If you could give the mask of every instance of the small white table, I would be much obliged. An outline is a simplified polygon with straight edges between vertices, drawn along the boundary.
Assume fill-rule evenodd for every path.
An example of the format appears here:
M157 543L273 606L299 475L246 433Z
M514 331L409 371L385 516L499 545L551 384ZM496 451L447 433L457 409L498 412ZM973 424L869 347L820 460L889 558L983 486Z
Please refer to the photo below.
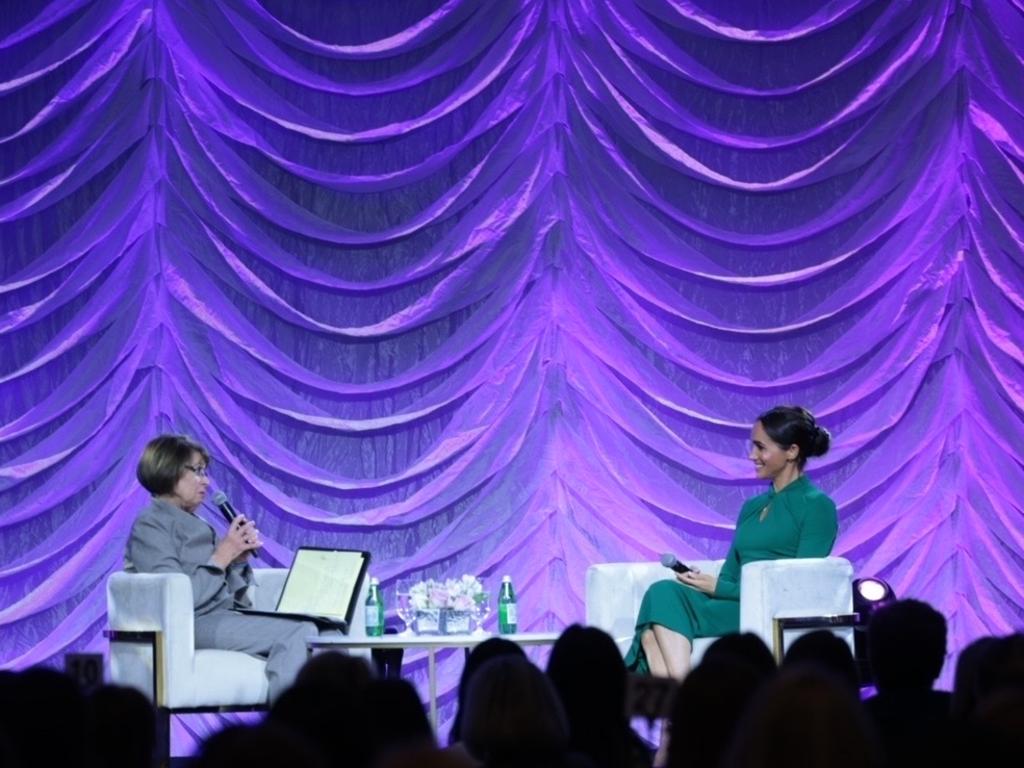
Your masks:
M488 633L477 633L442 635L428 635L404 634L356 637L340 636L325 636L309 638L307 642L309 652L345 649L410 649L421 648L427 650L428 664L429 717L433 728L437 728L437 700L436 655L438 651L456 648L471 648L493 637L500 637L522 646L552 645L562 633L544 632L529 632L499 635Z

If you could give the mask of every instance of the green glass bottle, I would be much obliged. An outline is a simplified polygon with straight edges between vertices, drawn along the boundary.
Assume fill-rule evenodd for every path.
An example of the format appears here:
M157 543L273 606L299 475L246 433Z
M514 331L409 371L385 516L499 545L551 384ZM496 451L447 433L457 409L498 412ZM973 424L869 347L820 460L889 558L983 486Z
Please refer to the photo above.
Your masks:
M366 636L382 636L384 632L384 607L380 592L379 579L371 576L365 607Z
M513 634L517 632L517 609L515 592L509 575L504 575L502 581L498 601L498 622L499 634Z

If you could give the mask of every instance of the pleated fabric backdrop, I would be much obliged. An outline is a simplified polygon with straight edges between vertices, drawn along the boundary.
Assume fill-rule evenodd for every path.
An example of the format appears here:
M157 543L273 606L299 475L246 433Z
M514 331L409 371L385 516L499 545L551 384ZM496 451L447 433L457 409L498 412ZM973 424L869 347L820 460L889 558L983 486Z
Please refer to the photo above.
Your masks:
M806 404L833 433L834 448L811 472L841 507L838 553L947 614L954 651L978 635L1020 629L1024 612L1024 429L1024 11L1019 0L383 0L376 2L263 0L5 0L0 23L0 666L58 663L65 651L104 648L105 576L121 567L126 534L145 497L133 474L143 443L165 430L190 433L212 449L214 482L261 526L267 563L285 563L300 543L368 548L387 591L398 576L513 575L525 630L551 630L582 619L583 573L590 562L723 555L741 500L759 490L746 455L749 424L761 410L780 402ZM444 665L444 702L451 702L459 660Z

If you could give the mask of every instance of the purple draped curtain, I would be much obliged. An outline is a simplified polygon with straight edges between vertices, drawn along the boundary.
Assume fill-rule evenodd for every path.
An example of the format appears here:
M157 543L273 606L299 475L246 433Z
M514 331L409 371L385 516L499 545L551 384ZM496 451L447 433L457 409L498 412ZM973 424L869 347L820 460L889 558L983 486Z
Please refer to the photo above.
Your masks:
M211 447L215 480L262 528L267 562L284 564L299 543L369 548L386 589L398 576L513 575L525 630L553 629L582 619L583 573L590 562L723 555L741 499L759 490L745 455L750 421L780 401L806 404L833 433L834 450L812 466L812 477L838 501L842 521L836 553L947 614L954 650L982 633L1003 633L1022 626L1024 398L1024 11L1019 0L389 0L385 3L272 0L59 0L4 4L0 35L0 664L17 668L104 646L105 576L120 567L127 530L146 498L133 474L143 443L164 430L187 432ZM451 701L457 659L448 667L443 701Z

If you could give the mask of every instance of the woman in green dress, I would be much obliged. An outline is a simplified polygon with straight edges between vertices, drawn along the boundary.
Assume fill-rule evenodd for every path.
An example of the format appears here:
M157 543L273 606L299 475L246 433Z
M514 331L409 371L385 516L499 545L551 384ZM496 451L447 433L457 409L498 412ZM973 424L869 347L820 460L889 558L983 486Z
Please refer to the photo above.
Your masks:
M689 670L693 638L723 635L738 631L741 566L749 562L782 558L821 557L829 555L837 533L836 504L802 474L807 458L826 454L831 437L805 408L780 405L759 416L752 428L750 456L758 478L772 481L767 491L747 501L741 509L731 547L718 577L694 570L653 584L645 594L638 615L634 640L625 660L630 669L659 676L682 678Z

